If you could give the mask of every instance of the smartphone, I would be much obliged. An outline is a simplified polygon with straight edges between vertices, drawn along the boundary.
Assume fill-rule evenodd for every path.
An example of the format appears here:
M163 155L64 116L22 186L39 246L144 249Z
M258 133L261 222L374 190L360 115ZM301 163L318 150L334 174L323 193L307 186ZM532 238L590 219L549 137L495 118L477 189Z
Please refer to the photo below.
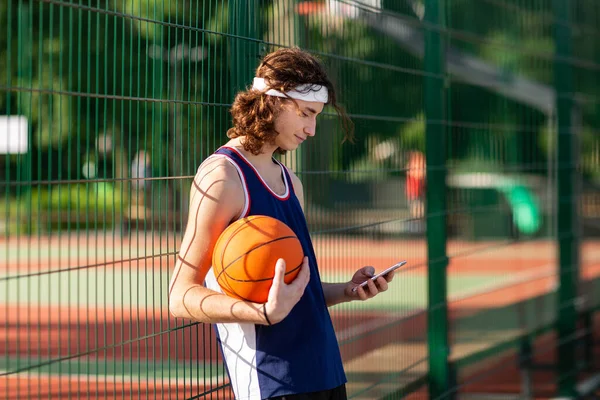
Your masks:
M394 270L395 270L407 264L407 261L402 261L396 264L377 274L370 279L374 282L378 277L383 276ZM353 288L353 292L357 291L358 287L363 287L367 286L367 284L368 280L360 284L360 285Z

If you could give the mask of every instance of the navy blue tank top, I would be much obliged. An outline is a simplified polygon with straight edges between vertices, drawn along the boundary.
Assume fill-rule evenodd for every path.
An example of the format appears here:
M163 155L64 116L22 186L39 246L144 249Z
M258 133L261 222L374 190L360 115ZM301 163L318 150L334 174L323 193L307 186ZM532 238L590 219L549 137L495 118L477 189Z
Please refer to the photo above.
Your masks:
M273 159L280 166L286 189L285 193L280 195L272 191L251 163L236 149L229 147L221 147L214 154L226 157L238 169L246 194L246 207L242 217L253 215L267 215L281 220L295 232L309 261L310 269L310 280L301 299L284 320L271 326L248 324L216 324L219 339L236 399L263 399L278 396L331 389L347 382L332 322L326 304L314 250L303 211L294 192L292 180L285 166ZM220 291L211 269L206 279L207 287Z

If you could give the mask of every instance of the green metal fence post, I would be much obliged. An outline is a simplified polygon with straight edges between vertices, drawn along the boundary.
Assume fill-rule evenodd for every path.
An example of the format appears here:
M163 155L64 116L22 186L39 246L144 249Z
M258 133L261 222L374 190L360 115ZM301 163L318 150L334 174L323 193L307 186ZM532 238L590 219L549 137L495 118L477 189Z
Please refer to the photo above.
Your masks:
M169 98L164 96L164 62L165 28L159 24L155 24L154 29L154 40L153 42L155 54L152 58L152 75L151 98L158 100L152 104L152 117L153 123L151 129L151 157L153 170L152 174L155 175L154 168L158 167L158 162L162 157L162 147L156 144L161 143L165 134L165 130L163 129L164 117L162 110L164 104L160 102L165 98ZM150 197L148 206L152 209L159 205L160 207L159 195L163 182L151 184ZM163 13L157 13L154 8L153 19L162 22L165 18ZM123 190L126 187L122 186Z
M445 63L442 36L444 25L444 3L437 0L425 0L425 45L424 66L426 74L424 81L424 107L426 118L426 147L427 201L428 286L428 339L429 361L429 386L430 398L436 399L453 397L444 395L450 388L450 371L448 359L449 352L447 298L447 280L446 269L448 262L446 252L446 173L445 169L446 149L446 137L444 121L444 101L445 97L444 80Z
M294 13L294 32L293 37L294 39L293 44L301 48L307 48L306 37L307 31L307 17L298 13ZM300 174L304 172L309 161L308 159L309 153L302 145L295 150L295 162L293 166L295 173ZM300 0L293 1L294 7L301 2Z
M259 4L259 0L231 0L229 4L229 25L231 33L236 37L231 38L230 49L230 70L232 82L231 88L232 92L232 101L234 95L239 91L245 89L251 82L259 57L259 44L258 39L261 38L259 17L260 13Z
M31 86L32 66L32 41L30 29L31 27L31 14L28 5L20 3L17 5L18 21L18 46L21 52L21 58L19 62L17 71L18 75L18 86L27 87ZM17 95L17 109L15 115L24 115L27 119L28 130L27 137L28 147L26 153L17 156L18 172L17 177L19 182L31 182L32 178L32 148L33 140L31 126L32 122L30 110L26 105L30 103L31 94L26 92L19 92ZM31 187L20 185L17 188L17 197L23 196L30 192ZM31 210L27 210L28 214L31 214ZM30 206L29 201L26 206Z
M559 265L558 308L557 332L559 344L558 355L558 394L562 397L576 396L576 345L575 338L577 319L576 300L577 296L578 262L577 208L575 203L577 170L576 162L577 158L576 134L573 128L573 113L575 106L572 96L573 90L572 69L569 59L571 52L570 0L553 0L554 16L554 36L555 43L554 76L556 92L556 104L558 123L557 152L558 166L557 177L558 183L557 204L558 222L557 233Z

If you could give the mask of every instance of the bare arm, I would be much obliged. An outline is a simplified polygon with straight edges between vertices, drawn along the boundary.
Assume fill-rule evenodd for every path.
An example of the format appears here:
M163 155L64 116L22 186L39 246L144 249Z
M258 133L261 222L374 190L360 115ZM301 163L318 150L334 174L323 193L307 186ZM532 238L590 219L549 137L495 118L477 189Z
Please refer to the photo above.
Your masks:
M337 283L332 283L322 282L322 286L327 307L346 302L357 300L365 300L373 297L380 292L387 290L387 282L391 281L393 277L393 272L383 277L378 278L376 282L372 282L369 278L373 276L374 272L374 268L369 266L358 269L349 282ZM299 178L291 171L289 171L292 179L294 190L302 208L304 211L304 203L303 186ZM367 285L368 291L360 286L355 293L351 290L358 285L368 279Z
M244 203L244 193L241 182L234 167L220 156L205 162L194 179L191 189L190 210L188 221L169 288L169 310L173 316L208 323L244 322L258 324L268 324L263 311L263 305L239 300L211 290L202 285L211 265L213 248L218 238L223 231L242 211ZM269 295L269 300L265 306L271 323L279 322L286 316L302 294L308 281L308 268L302 268L299 274L299 278L289 285L282 282L286 266L278 262L273 286Z
M205 162L195 177L191 187L190 208L187 225L180 247L169 289L169 309L174 316L201 322L225 322L242 321L260 324L267 324L259 305L241 301L216 292L204 287L203 283L207 273L211 266L212 251L219 236L232 220L241 212L244 202L244 193L236 173L227 160L220 157ZM219 201L227 197L229 201Z

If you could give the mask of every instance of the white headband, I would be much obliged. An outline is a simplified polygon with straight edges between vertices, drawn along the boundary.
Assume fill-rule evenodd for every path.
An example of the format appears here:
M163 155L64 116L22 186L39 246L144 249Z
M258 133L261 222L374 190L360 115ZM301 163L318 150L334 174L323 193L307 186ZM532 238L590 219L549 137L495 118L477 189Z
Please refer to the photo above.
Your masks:
M253 84L253 88L262 92L268 89L265 94L279 97L290 98L312 102L328 103L328 89L324 86L313 84L306 84L296 87L296 89L284 93L274 89L270 89L263 78L254 77Z

